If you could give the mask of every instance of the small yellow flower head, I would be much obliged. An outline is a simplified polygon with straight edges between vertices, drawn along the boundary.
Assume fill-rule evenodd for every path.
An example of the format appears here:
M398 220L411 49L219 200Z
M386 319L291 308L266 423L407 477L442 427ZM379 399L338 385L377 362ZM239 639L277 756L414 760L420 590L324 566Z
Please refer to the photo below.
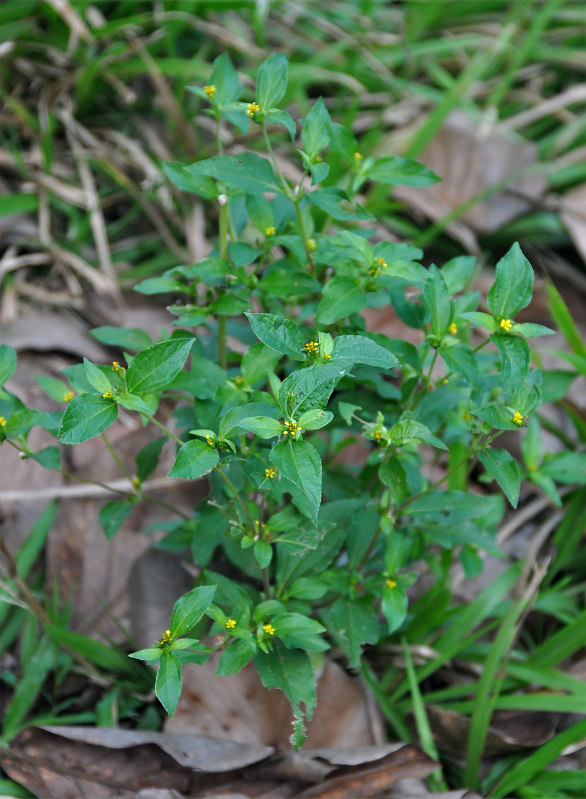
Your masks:
M255 101L248 105L247 111L247 115L251 118L255 118L253 117L260 111L260 107L258 103Z
M275 634L276 630L272 624L271 623L267 623L263 625L263 630L267 635L271 635L271 636Z
M307 240L307 244L308 248L311 252L315 251L317 247L317 243L315 239L311 238Z
M317 354L319 349L319 342L314 341L310 341L303 346L303 350L304 350L308 353L313 354Z
M512 422L517 425L522 425L524 418L524 417L520 412L516 411L512 417Z
M375 262L379 268L385 268L388 266L386 262L383 257L376 257Z
M229 618L228 620L227 618L225 625L226 629L230 630L235 628L237 623L235 619L231 618Z
M511 328L513 323L512 324L512 320L503 318L502 320L501 318L499 325L500 329L504 331L504 332L508 332Z
M380 431L376 431L373 436L376 441L378 441L382 440L383 437L381 432Z
M214 99L216 91L216 89L215 85L206 85L203 87L204 91L209 99L212 100Z
M323 357L324 357L325 360L329 360L331 357L332 356L328 353L324 353Z
M111 391L107 391L101 395L103 396L101 397L108 399L112 398L112 394Z
M441 381L442 386L443 385L447 385L449 384L449 380L447 378L443 378Z
M140 479L138 477L134 477L131 481L132 485L136 488L140 487L141 483Z
M458 329L456 323L452 322L449 327L448 330L450 334L454 336L457 335Z
M389 578L389 579L386 580L386 584L385 582L387 588L391 589L395 588L397 584L396 581L393 580Z
M2 428L6 427L7 422L6 421L5 417L4 417L0 415L0 428Z
M215 444L212 438L208 435L205 436L207 442L209 446L214 447L215 445Z
M173 641L173 637L171 635L170 630L166 630L164 634L158 643L159 646L163 646L172 642Z
M112 364L112 368L115 370L113 371L118 371L122 368L121 367L118 361L113 361Z
M236 375L234 379L235 384L240 385L244 383L244 378L240 375Z
M466 413L464 416L464 420L466 421L470 421L471 419L471 415L470 413Z
M362 161L363 157L363 156L360 152L356 151L353 156L354 160L355 163L358 164Z
M274 235L276 231L275 227L274 226L270 226L265 229L265 235L266 237L270 237Z
M275 469L273 468L266 468L265 471L265 476L270 479L274 478L276 473Z
M303 429L303 428L294 421L286 421L283 423L286 428L283 432L284 437L290 435L293 439L297 437L297 433Z
M67 403L69 403L74 397L74 393L71 391L69 391L64 395L63 400Z

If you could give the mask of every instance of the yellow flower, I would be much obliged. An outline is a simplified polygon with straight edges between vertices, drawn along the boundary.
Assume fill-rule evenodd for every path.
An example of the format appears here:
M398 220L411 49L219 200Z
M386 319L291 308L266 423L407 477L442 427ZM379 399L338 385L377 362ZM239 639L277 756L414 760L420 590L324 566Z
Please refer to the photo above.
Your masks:
M296 438L298 432L304 429L294 421L285 421L283 424L287 429L283 431L283 435L285 436L289 435Z
M271 635L271 636L275 634L276 630L272 624L271 623L267 623L263 625L263 630L267 635Z
M235 619L231 618L229 618L228 620L227 618L225 625L226 629L231 629L235 628L237 623Z
M256 101L254 101L248 105L247 111L247 115L252 118L260 111L260 107Z
M205 439L206 437L206 442L207 442L209 446L214 447L215 445L213 440L210 436L206 434Z
M452 322L449 327L448 330L450 334L454 336L457 334L458 330L456 323Z
M101 395L103 396L101 397L108 399L112 398L112 394L111 391L107 391Z
M203 87L204 91L210 100L213 100L215 96L216 90L216 89L215 85L206 85Z
M244 383L244 378L240 375L236 375L234 379L235 384L240 385L240 384Z
M71 390L64 395L63 400L64 401L68 403L74 398L74 394Z
M270 226L265 229L265 236L269 237L274 235L276 231L276 230L274 226Z
M331 357L332 356L328 353L324 353L323 357L324 357L325 360L329 360Z
M266 468L265 471L265 476L270 479L274 478L276 473L274 468Z
M139 488L141 484L141 482L139 478L138 477L134 477L131 481L132 485L136 488Z
M381 432L380 431L376 431L374 434L374 438L376 441L380 441L382 438L383 437Z
M0 415L0 428L5 428L7 423L5 417Z
M501 330L508 332L511 328L513 323L511 319L501 319L499 325Z
M353 153L355 154L353 155L355 163L360 163L363 158L362 154L358 151Z
M115 361L112 362L112 367L115 371L119 371L121 368L119 362Z
M310 251L315 251L317 247L317 243L315 239L311 238L307 240L307 246Z
M304 350L308 353L314 354L318 354L317 353L319 349L319 342L315 341L310 341L303 346L303 350Z
M170 630L166 630L164 634L158 643L158 646L163 646L172 642L173 641L173 637L171 635Z
M386 582L386 587L390 589L396 588L397 582L391 579L387 579Z
M522 425L524 418L524 417L520 412L516 411L512 417L512 422L517 425Z

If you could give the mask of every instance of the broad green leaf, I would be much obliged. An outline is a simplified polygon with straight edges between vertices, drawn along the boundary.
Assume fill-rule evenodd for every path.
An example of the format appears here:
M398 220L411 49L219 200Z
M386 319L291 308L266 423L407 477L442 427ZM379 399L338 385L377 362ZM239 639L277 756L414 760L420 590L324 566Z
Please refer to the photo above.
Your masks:
M494 318L490 315L483 312L466 312L459 314L459 317L465 319L473 324L484 327L492 332L496 331L498 326Z
M268 689L279 688L286 694L296 714L304 714L309 720L312 716L316 703L316 690L314 670L307 654L299 649L288 650L276 640L272 652L259 652L254 659L255 664L264 687Z
M178 657L171 652L167 651L163 651L160 658L155 684L155 692L157 697L171 718L173 717L178 704L181 693L181 663Z
M202 174L197 174L181 163L167 162L162 164L164 173L171 182L181 190L198 195L204 199L210 200L214 200L218 197L219 191L217 184L212 178Z
M257 650L241 640L234 640L226 647L221 656L215 674L218 676L224 676L237 673L253 658Z
M189 294L190 292L186 285L178 281L168 277L157 277L144 280L134 286L133 290L144 295L153 295L171 293L185 293Z
M325 427L334 417L334 413L320 409L312 409L303 413L298 419L298 423L304 430L316 430Z
M129 657L134 659L147 661L148 662L155 662L159 661L162 654L162 649L155 647L143 649L132 653L129 653Z
M0 197L0 216L25 213L31 211L35 211L38 207L39 199L36 193L27 194L25 193L3 193Z
M116 395L115 398L116 403L121 406L128 409L143 413L150 416L154 413L153 408L149 407L141 398L133 394L124 393Z
M481 517L485 512L485 507L487 498L466 492L454 491L441 491L437 490L416 499L410 503L408 513L414 516L421 516L436 517L437 519L446 518L456 521Z
M87 379L91 386L97 391L102 394L111 390L112 386L109 380L102 370L86 358L84 356L83 361Z
M221 109L230 105L239 99L242 93L242 88L236 71L227 53L223 53L214 60L210 81L211 85L215 86L216 90L214 100Z
M453 295L459 292L463 291L474 272L476 264L476 258L473 256L458 256L445 263L441 268L441 273L450 294Z
M242 358L240 366L242 376L246 382L252 385L266 377L267 373L273 371L281 357L280 353L275 352L273 348L267 346L260 341L247 349Z
M288 76L288 63L286 55L282 53L273 53L260 65L257 75L257 94L256 99L263 111L267 111L271 108L278 105L281 100L284 96L287 88Z
M518 243L515 243L503 258L497 263L495 281L488 293L487 298L488 304L494 316L498 318L511 319L522 309L528 305L532 296L534 274L531 265L523 253Z
M201 477L214 468L219 461L219 455L216 449L211 447L205 442L196 440L186 442L179 450L173 466L169 473L170 477L193 479Z
M521 471L518 463L508 451L503 449L499 450L490 448L479 453L479 458L489 474L494 478L505 494L514 508L516 508L518 503L521 480Z
M515 333L527 338L545 335L551 335L555 334L555 331L542 325L533 323L521 323L513 325L512 330Z
M61 450L56 446L51 445L35 453L30 453L31 458L42 465L46 470L61 469Z
M267 568L271 562L273 554L273 549L270 543L262 540L257 540L254 544L253 551L257 562L262 569Z
M104 505L99 512L99 521L104 531L105 536L109 541L113 539L127 517L133 511L133 505L128 501L112 501Z
M15 371L17 359L16 352L13 348L7 345L0 345L0 386L2 386L11 376Z
M284 416L295 416L298 410L302 412L315 408L325 408L335 385L336 381L348 372L348 366L341 368L340 364L328 363L324 364L316 364L306 368L298 370L290 374L281 384L279 391L279 403Z
M573 353L586 359L586 344L573 319L563 298L557 289L550 280L546 280L546 288L548 295L548 307L556 324L562 333Z
M152 344L150 337L140 328L122 328L111 326L102 326L92 330L91 335L99 341L109 346L118 347L123 350L136 351L144 349Z
M155 470L157 466L160 454L167 440L166 436L162 436L161 438L151 441L142 448L137 454L135 459L137 467L137 477L142 482L146 480Z
M330 118L322 97L320 97L314 105L305 119L301 136L305 151L311 157L318 155L327 148L330 142Z
M498 349L501 355L502 361L502 372L503 382L507 389L513 389L525 382L529 373L530 367L530 350L528 344L523 339L513 336L503 336L494 334L491 339Z
M210 586L203 586L195 588L181 597L175 604L172 615L169 629L172 637L175 638L188 633L203 616L213 599L216 591L216 585Z
M507 430L518 430L518 426L512 420L513 415L508 408L501 404L497 403L491 403L487 405L472 411L472 414L486 422L496 429Z
M476 385L478 374L478 365L474 356L468 348L458 346L454 347L442 347L439 351L439 353L448 367L450 371L454 372L463 376L470 385Z
M254 417L247 417L239 421L238 427L253 433L259 437L265 439L269 439L281 435L284 429L283 425L278 420L268 417L260 416Z
M357 203L352 207L350 204L348 194L340 188L331 186L310 192L304 196L304 201L309 204L316 206L322 210L334 219L341 221L354 221L358 219L374 221L374 217L371 213Z
M48 636L57 643L74 650L99 667L140 681L144 684L145 678L145 673L139 665L129 660L125 652L117 646L104 644L85 635L71 631L56 625L45 625Z
M194 341L194 338L176 338L154 344L136 355L127 372L126 378L128 391L137 394L155 391L169 384L182 369L189 354Z
M528 470L535 470L541 461L542 451L542 441L541 430L537 418L533 417L529 423L524 437L521 443L521 448L523 459Z
M375 644L379 639L381 631L376 612L371 599L367 598L352 600L343 597L338 599L328 608L321 609L321 616L332 637L349 658L349 667L354 668L359 667L362 653L362 646L367 643Z
M389 369L400 365L398 359L389 351L366 336L354 335L342 335L335 338L331 355L333 360L338 361L343 360L348 362L364 364L385 369Z
M321 636L326 630L320 622L299 613L290 613L273 616L272 623L276 630L275 635L289 648L297 648L312 651L324 651L330 647Z
M388 156L376 160L365 172L368 179L374 181L394 185L400 185L420 187L431 185L441 180L434 172L424 165L413 160L394 156Z
M241 421L253 417L268 417L274 422L274 416L277 410L276 406L268 402L248 402L242 405L231 407L221 418L219 428L219 436L223 438L227 437L234 431L241 427ZM212 432L207 431L213 437ZM206 433L203 433L204 438Z
M549 456L545 459L541 467L540 471L557 482L565 484L580 483L586 483L586 453L574 452L563 452Z
M77 444L99 435L112 424L116 421L118 412L116 404L112 401L97 395L83 394L74 398L68 405L63 416L62 424L59 433L59 438L62 444Z
M266 122L273 124L279 124L284 126L288 131L292 141L294 141L296 136L296 124L292 117L287 112L273 109L266 114Z
M275 351L285 354L296 360L303 360L305 356L303 349L305 338L303 331L297 324L287 319L281 319L273 314L263 313L245 313L254 333L260 341Z
M340 414L346 423L349 425L353 422L353 416L356 410L362 410L361 406L343 402L340 401L338 404Z
M332 324L352 314L357 313L363 309L366 303L366 295L354 279L346 276L336 276L326 283L322 293L322 298L317 309L317 320L322 324Z
M189 175L197 176L204 175L218 180L229 188L242 190L248 193L259 192L282 192L283 188L277 178L269 161L251 152L246 152L235 156L220 155L191 164L185 168Z
M273 448L270 454L270 459L280 473L298 489L307 502L308 515L316 523L321 502L322 484L322 465L320 457L316 449L309 443L305 441L282 441Z

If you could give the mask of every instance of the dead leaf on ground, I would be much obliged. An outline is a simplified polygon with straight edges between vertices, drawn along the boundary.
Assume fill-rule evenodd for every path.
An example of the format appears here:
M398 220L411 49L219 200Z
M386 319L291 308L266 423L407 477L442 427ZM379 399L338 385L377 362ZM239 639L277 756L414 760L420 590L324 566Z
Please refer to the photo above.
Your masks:
M532 203L543 196L547 186L544 174L529 174L519 177L514 177L517 172L538 163L538 151L536 145L494 125L488 125L459 109L450 114L427 148L418 159L441 177L442 181L422 191L416 188L401 186L393 190L394 195L425 214L434 221L441 219L474 196L512 176L506 188L473 205L445 228L471 252L479 252L473 231L483 233L492 232L533 207Z

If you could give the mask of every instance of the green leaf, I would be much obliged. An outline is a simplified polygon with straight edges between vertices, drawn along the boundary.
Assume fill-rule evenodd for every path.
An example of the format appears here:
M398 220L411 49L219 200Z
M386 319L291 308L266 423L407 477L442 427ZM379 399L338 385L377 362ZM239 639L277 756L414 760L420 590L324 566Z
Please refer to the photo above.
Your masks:
M466 492L454 491L441 491L437 490L420 497L410 503L408 513L414 516L426 517L436 520L442 520L459 521L467 519L475 519L480 517L485 513L486 498Z
M215 467L219 460L219 455L216 449L211 447L205 442L196 440L186 442L179 450L173 466L169 473L170 477L193 479L201 477Z
M556 324L564 336L572 352L581 357L586 359L586 344L572 317L564 300L557 289L550 280L546 279L546 287L548 295L548 307Z
M501 368L502 372L503 383L508 390L513 389L517 387L525 382L529 373L530 367L530 350L527 342L520 338L513 336L502 336L497 334L490 337L498 349L501 355L502 360L502 364Z
M241 640L235 640L230 643L223 652L220 658L215 674L218 676L225 676L239 672L253 658L256 653L256 648L252 648L249 644Z
M340 188L331 186L310 192L304 196L304 201L309 204L316 206L333 218L340 221L355 221L359 219L372 221L376 218L363 207L356 203L354 209L349 205L349 198L347 193Z
M247 349L242 358L240 366L242 376L247 383L252 385L266 377L267 373L273 371L281 357L279 353L275 352L273 348L267 346L259 341Z
M422 295L422 299L430 317L430 331L436 339L440 339L447 334L452 317L453 310L449 292L440 271L434 265L430 265L428 277L425 283Z
M277 178L269 161L251 152L246 152L235 156L220 155L200 161L185 167L188 174L195 176L206 175L220 181L229 188L242 190L248 193L259 192L282 192L283 188Z
M394 587L390 588L385 584L382 597L381 608L388 624L388 632L392 633L402 625L407 615L408 604L408 600L407 596L401 587L397 584Z
M42 465L45 469L52 470L61 468L61 450L56 446L49 446L35 453L30 453L31 458Z
M453 295L459 292L463 291L474 272L476 264L476 258L473 256L457 256L444 264L441 268L441 273L450 294Z
M284 428L282 424L277 420L270 417L260 416L254 417L246 417L238 422L238 427L253 433L263 439L269 439L282 434Z
M133 290L144 295L153 295L169 293L191 293L185 284L168 277L157 277L147 279L142 281L133 287Z
M281 319L273 314L263 313L246 313L245 315L249 321L253 332L260 341L275 351L285 354L296 360L303 360L305 356L303 350L305 338L301 328L291 320Z
M155 684L155 692L157 697L171 718L173 717L178 704L181 693L181 663L178 657L171 652L167 651L163 651L160 658Z
M532 337L536 337L544 335L551 335L555 334L555 331L542 325L533 323L521 323L513 325L512 330L510 331L527 338Z
M288 63L286 55L282 53L273 53L260 65L257 76L257 94L256 99L263 111L267 111L277 105L284 96L287 88L288 78Z
M102 343L112 347L118 347L124 350L135 351L142 350L152 344L150 337L140 328L122 328L111 326L102 326L92 330L91 335Z
M468 348L458 346L454 347L446 347L439 350L441 356L450 370L463 376L470 385L475 386L478 378L478 365L476 360Z
M364 364L385 369L389 369L400 365L399 361L393 354L383 347L365 336L355 335L342 335L335 338L331 355L333 360L338 361L342 360L354 363Z
M112 501L104 505L99 512L99 521L104 531L105 536L109 541L112 540L119 530L127 516L133 511L133 505L128 501Z
M340 368L339 364L328 363L324 364L315 364L309 367L292 372L281 384L279 391L279 402L282 412L286 416L295 416L298 411L304 411L316 408L324 408L328 401L338 379L347 373L348 368Z
M162 165L166 177L176 186L181 190L198 195L204 199L211 200L217 199L219 192L217 184L212 178L202 174L197 174L192 171L182 163L167 162Z
M459 318L465 319L475 325L483 327L492 332L496 331L498 326L496 321L491 315L481 312L466 312L459 314Z
M311 719L316 703L316 690L314 670L307 654L299 649L288 650L276 640L272 652L259 652L255 657L254 661L264 687L268 689L281 689L287 696L294 710L296 716L304 716Z
M346 276L336 276L326 283L322 293L322 299L319 304L316 319L321 324L332 324L352 314L357 313L363 309L366 303L366 295L354 279Z
M116 395L114 398L117 404L125 408L143 413L150 416L154 413L153 408L149 407L140 397L132 394L125 393Z
M333 603L331 607L322 609L321 616L335 642L339 645L349 658L349 667L354 668L359 668L362 651L362 646L367 643L376 643L380 636L380 627L372 600L366 597L358 600L352 600L345 598L340 598Z
M518 463L509 452L503 449L499 450L490 448L479 453L479 459L486 469L489 474L493 477L502 489L512 506L516 508L518 503L521 480L521 471Z
M512 319L518 312L529 304L532 294L534 274L531 265L523 253L518 243L515 243L503 258L497 263L495 281L487 296L488 304L495 318Z
M249 402L231 408L220 418L219 433L220 438L225 438L233 432L241 427L241 421L253 417L270 417L274 422L274 416L277 409L273 403L265 402ZM213 433L209 433L213 438Z
M170 625L170 633L173 638L186 634L198 623L213 600L216 589L216 585L196 587L181 597L175 604L172 615Z
M194 338L177 338L155 344L137 354L129 368L126 376L128 392L133 393L144 393L156 391L170 383L182 369L189 354L194 341Z
M343 402L340 401L338 404L340 414L346 423L349 425L353 422L353 416L356 410L360 410L363 408L361 406Z
M304 122L301 137L305 151L311 158L320 154L323 150L327 148L330 142L330 117L325 105L322 97L320 97L309 112Z
M288 131L292 141L294 141L296 136L296 124L292 117L287 112L273 109L266 114L266 122L273 124L279 124L284 126Z
M99 367L98 367L84 357L83 360L86 376L88 381L93 388L101 394L110 391L112 387L109 380Z
M17 359L16 352L13 348L7 345L0 345L0 387L11 377L11 375L15 372Z
M257 540L254 544L253 552L257 562L262 569L267 568L271 562L273 554L273 549L270 543L262 540Z
M3 193L0 197L0 216L25 213L30 211L34 211L38 208L39 200L37 194L15 193Z
M316 523L321 502L322 486L322 465L320 457L316 449L309 443L305 441L282 441L273 448L270 454L270 460L282 475L290 481L301 493L307 503L308 516Z
M215 86L216 90L214 99L219 108L225 108L238 100L241 96L243 87L240 83L237 73L227 53L223 53L214 60L210 83Z
M101 668L144 682L145 673L139 665L129 660L125 652L117 646L107 645L82 634L71 631L55 625L45 625L47 633L55 642L79 653L96 665Z
M324 651L330 647L320 636L325 632L325 627L319 622L300 613L287 613L273 617L272 622L276 630L275 635L289 648L305 649L309 651Z
M523 459L528 470L532 471L536 469L541 459L542 451L542 439L540 427L537 420L534 416L529 423L524 437L521 443L521 448Z
M58 506L56 501L52 501L43 511L39 517L35 522L28 536L15 555L16 571L19 578L26 579L37 558L43 549L48 534L55 520Z
M316 430L325 427L334 417L334 413L320 409L312 409L303 413L298 419L298 423L303 429L310 430Z
M9 738L17 731L36 701L42 689L49 672L55 667L56 655L55 646L46 636L42 636L35 647L32 656L24 666L24 671L20 676L10 702L4 707L3 722L3 734L5 738Z
M434 172L424 165L413 160L394 156L388 156L376 160L365 172L366 177L370 180L392 185L402 185L420 187L431 185L441 180Z
M541 467L540 471L554 480L563 484L582 483L586 483L586 453L570 452L563 452L546 458Z
M59 431L59 437L62 444L77 444L99 435L117 419L117 407L115 403L98 395L84 394L76 397L69 403L64 413L61 427Z

